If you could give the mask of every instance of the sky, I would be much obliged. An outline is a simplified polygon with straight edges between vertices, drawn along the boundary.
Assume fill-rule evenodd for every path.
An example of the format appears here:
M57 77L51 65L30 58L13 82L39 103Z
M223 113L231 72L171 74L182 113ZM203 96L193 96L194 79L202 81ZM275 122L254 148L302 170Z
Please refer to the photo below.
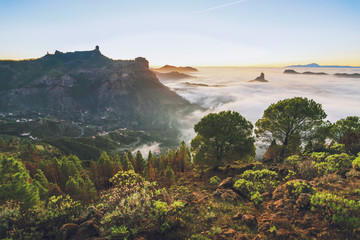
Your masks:
M92 0L63 0L59 1L37 0L0 0L0 59L17 59L38 58L58 50L62 52L92 50L98 44L103 54L114 59L133 59L139 56L146 57L152 66L170 65L215 66L284 66L294 64L306 64L314 62L324 65L347 65L360 66L360 0L192 0L171 1L153 0L108 0L104 1Z

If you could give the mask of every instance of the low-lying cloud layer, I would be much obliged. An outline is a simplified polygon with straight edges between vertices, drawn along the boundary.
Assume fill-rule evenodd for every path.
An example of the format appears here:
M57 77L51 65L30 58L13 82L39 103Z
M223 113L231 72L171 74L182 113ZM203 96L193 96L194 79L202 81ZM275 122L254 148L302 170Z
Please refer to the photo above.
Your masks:
M146 159L148 156L149 151L154 152L155 152L159 149L160 143L155 142L148 144L144 144L136 148L132 153L135 157L136 152L139 151L140 151L144 159Z
M203 112L197 111L183 119L183 140L190 141L194 136L193 125L210 112L217 112L225 110L230 110L237 111L247 119L254 123L262 116L265 109L271 104L283 99L299 96L310 98L321 104L328 116L327 119L333 122L348 116L360 115L360 80L356 79L336 77L331 75L338 72L345 73L351 73L360 72L360 69L331 69L327 68L305 69L295 69L299 72L305 71L324 72L329 73L329 75L301 75L283 74L284 68L243 68L230 67L226 68L200 68L194 80L185 80L210 85L219 85L222 87L203 87L194 85L186 84L182 80L166 81L164 84L192 103L196 103L210 110ZM259 76L261 72L265 72L265 77L269 82L267 83L247 82Z

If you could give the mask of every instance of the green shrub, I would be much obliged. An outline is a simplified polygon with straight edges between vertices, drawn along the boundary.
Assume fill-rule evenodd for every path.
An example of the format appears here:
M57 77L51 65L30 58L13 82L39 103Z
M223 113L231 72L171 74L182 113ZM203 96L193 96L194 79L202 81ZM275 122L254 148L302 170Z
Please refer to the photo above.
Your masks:
M177 216L185 206L185 203L181 201L175 201L169 206L171 207L171 211L175 213L176 215Z
M251 200L256 208L259 207L262 202L263 202L263 198L262 198L260 193L258 191L254 193L251 196Z
M113 183L113 186L119 188L126 189L126 188L130 189L135 186L139 185L143 185L145 183L145 179L139 174L137 172L136 174L134 170L131 170L127 171L119 171L114 177L110 179L110 182Z
M291 170L289 170L287 176L285 176L284 180L292 180L290 179L295 178L296 174L297 173Z
M297 166L301 161L302 163L302 158L298 155L293 155L288 157L287 157L284 162L292 166Z
M128 228L124 225L122 225L119 227L115 226L110 228L110 234L109 239L126 239L131 236L130 235Z
M220 181L220 178L218 176L214 176L210 178L210 185L216 186L214 185L219 185Z
M250 192L254 192L258 191L262 193L266 191L270 191L274 189L278 184L277 177L278 179L278 175L276 172L268 170L269 169L265 169L261 170L248 170L244 172L239 180L235 182L234 187L237 189L242 189L246 185L246 189Z
M336 144L334 144L329 147L329 151L333 154L340 154L346 152L346 148L344 144L334 143Z
M352 157L345 153L329 155L326 153L313 153L312 152L311 157L314 161L314 165L318 170L318 174L322 175L327 174L335 173L336 172L340 175L345 176L345 173L352 167L352 163L353 157Z
M325 152L313 152L313 154L312 152L310 156L315 162L320 163L318 162L323 162L329 154Z
M102 200L106 212L100 223L104 229L114 229L106 234L109 238L120 238L119 236L131 238L135 238L137 234L150 231L162 234L169 230L172 226L167 219L171 218L180 221L180 214L185 205L180 201L175 201L171 204L167 204L171 201L165 189L157 189L156 182L149 182L132 170L128 171L120 172L115 175L110 181L114 184L114 188L110 189L108 193L102 196Z
M196 234L192 235L189 239L186 240L211 240L209 238L205 237L201 234Z
M316 192L315 188L312 187L308 182L295 180L296 181L291 181L286 183L287 188L289 196L287 197L291 198L296 199L303 193L307 193L312 194Z
M340 153L342 154L336 154L326 157L324 166L326 166L324 170L325 170L325 174L334 173L334 172L338 172L338 174L343 175L352 167L352 157L345 153Z
M5 237L15 239L55 239L58 232L61 226L66 223L73 222L75 218L79 217L82 208L79 202L73 200L68 196L53 196L48 201L48 202L38 207L31 208L25 211L22 211L19 204L12 202L8 202L0 206L0 234Z
M360 153L358 153L358 156L353 160L352 165L355 170L360 171Z
M234 183L234 188L249 199L253 201L254 204L257 208L262 202L261 194L267 191L272 191L277 186L279 182L277 181L278 175L276 172L266 169L261 170L247 170L240 176L241 178Z
M277 229L275 225L273 225L269 230L270 233L277 233L278 230Z
M17 226L16 226L21 216L20 208L20 204L14 201L8 201L1 205L0 206L0 236L5 237L10 237L8 238L14 237L11 231L16 231Z
M360 201L351 200L329 193L317 193L312 196L311 201L311 210L318 212L321 214L332 224L349 229L354 229L360 227Z
M213 226L209 232L208 235L219 235L223 232L222 231L221 227Z

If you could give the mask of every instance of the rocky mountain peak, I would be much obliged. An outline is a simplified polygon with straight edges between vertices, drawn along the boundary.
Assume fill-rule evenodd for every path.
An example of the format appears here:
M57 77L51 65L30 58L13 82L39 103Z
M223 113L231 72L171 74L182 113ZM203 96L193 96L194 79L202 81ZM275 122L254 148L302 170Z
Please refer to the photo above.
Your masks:
M25 113L40 112L57 118L87 122L98 125L106 124L109 128L124 127L136 129L160 129L164 130L175 127L168 123L175 122L169 118L176 118L176 113L193 105L163 85L149 68L149 63L144 57L139 57L134 60L113 60L101 54L98 45L94 50L69 52L65 53L56 50L54 54L48 54L38 59L22 61L0 61L0 112L21 112Z

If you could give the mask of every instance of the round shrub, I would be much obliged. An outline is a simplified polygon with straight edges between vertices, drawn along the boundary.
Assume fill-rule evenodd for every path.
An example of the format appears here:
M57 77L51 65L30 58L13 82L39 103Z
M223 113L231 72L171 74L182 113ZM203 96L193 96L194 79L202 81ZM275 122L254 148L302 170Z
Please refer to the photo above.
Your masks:
M220 178L218 176L214 176L210 178L210 185L216 186L214 185L219 185L220 181Z

